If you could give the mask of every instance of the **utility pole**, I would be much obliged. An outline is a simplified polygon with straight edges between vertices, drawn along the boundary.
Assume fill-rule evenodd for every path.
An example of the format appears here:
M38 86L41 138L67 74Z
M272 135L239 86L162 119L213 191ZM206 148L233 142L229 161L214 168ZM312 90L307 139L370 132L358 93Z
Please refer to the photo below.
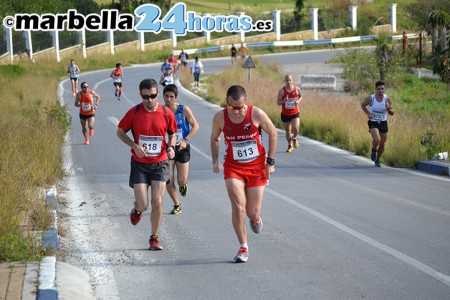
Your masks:
M422 31L420 31L419 34L419 51L418 56L417 65L420 69L422 66Z

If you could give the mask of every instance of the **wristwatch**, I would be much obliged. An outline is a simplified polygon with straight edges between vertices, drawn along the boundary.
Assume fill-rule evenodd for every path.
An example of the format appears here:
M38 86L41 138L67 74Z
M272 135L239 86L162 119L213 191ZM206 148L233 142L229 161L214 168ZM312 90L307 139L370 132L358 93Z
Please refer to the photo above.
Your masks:
M184 138L184 139L186 143L186 144L190 144L190 140L186 138Z
M266 163L270 165L274 165L275 163L275 159L273 159L268 157L267 156Z

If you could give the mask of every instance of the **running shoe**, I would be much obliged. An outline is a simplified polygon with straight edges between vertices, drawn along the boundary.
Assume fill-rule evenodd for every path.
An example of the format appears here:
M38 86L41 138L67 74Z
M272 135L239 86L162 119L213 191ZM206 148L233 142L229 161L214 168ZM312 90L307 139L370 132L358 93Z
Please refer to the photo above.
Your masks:
M289 153L293 151L293 149L292 145L288 145L288 147L286 151L286 152L290 152Z
M85 139L84 144L87 145L89 144L89 139Z
M299 143L297 139L293 139L294 148L298 148L299 147Z
M371 159L372 161L376 161L376 159L377 151L372 148L371 153Z
M120 97L117 97L118 101L121 101Z
M185 197L186 196L188 192L188 188L187 184L185 185L180 185L179 187L179 191L181 195L181 196Z
M248 249L244 247L241 247L238 252L234 258L234 263L243 263L248 261Z
M94 130L92 129L89 130L89 135L92 136L94 135Z
M150 248L149 249L153 251L158 250L163 250L163 247L159 241L157 235L151 235L149 241Z
M142 213L137 211L138 210L132 209L131 213L130 214L130 220L133 225L137 225L140 221L142 218Z
M182 212L181 206L179 203L178 205L174 205L174 207L171 212L171 214L181 214Z
M254 221L250 220L249 219L251 228L254 233L259 234L261 232L263 225L263 223L261 217L258 218L258 219Z
M375 166L380 167L381 167L381 163L379 159L378 159L376 160L375 161Z

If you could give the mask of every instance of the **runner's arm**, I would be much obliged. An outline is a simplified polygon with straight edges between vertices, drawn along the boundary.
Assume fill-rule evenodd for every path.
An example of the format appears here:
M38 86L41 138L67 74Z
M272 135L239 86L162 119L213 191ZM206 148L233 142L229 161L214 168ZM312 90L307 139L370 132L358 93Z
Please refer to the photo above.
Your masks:
M210 144L211 150L211 154L213 166L213 172L215 173L219 173L221 169L219 162L219 155L220 141L220 137L222 130L224 120L223 119L223 111L218 111L214 117L212 125L212 130Z
M199 129L199 125L192 111L189 107L185 106L183 108L184 114L188 123L191 125L191 129L189 133L189 134L184 138L189 140L193 138L198 131Z

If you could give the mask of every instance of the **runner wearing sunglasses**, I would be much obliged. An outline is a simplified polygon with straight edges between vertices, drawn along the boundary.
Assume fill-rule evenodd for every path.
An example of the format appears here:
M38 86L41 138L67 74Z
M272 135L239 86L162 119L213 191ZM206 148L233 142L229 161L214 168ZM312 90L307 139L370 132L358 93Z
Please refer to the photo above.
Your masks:
M158 103L158 83L152 79L145 79L138 85L142 102L129 110L119 123L117 133L118 138L132 149L131 168L129 182L130 187L134 189L135 200L133 209L130 214L130 220L133 225L137 225L142 218L143 212L147 210L149 203L148 187L151 187L151 213L150 217L151 227L151 233L149 241L150 250L162 250L163 248L159 240L158 235L163 216L163 198L166 187L166 183L170 178L169 159L174 159L177 127L175 117L171 110ZM126 133L131 130L133 136L131 139ZM166 134L169 138L166 144Z

